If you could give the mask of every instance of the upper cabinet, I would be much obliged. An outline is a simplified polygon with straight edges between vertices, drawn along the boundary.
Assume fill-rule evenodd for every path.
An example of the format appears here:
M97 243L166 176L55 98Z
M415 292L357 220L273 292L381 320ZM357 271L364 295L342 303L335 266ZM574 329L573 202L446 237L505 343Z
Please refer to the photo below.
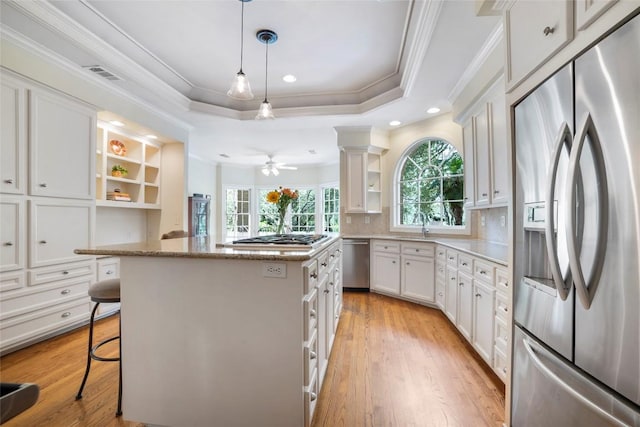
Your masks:
M619 0L578 0L575 5L576 9L576 26L578 31L581 31L585 29L598 18L608 9Z
M25 171L26 167L25 151L26 143L26 90L23 84L3 74L0 84L0 178L0 191L4 193L25 194L26 176Z
M98 206L132 207L137 208L160 209L160 185L161 147L134 135L130 135L123 131L112 127L108 123L99 122L97 136L97 148L95 153L96 175L96 197Z
M509 197L510 168L508 154L507 115L505 94L503 82L501 78L497 86L489 95L488 105L490 106L490 122L491 126L490 131L491 151L490 163L491 201L492 205L507 205Z
M378 150L373 147L365 148L345 148L346 172L346 213L381 213L381 150Z
M95 192L93 177L95 173L93 157L95 148L96 116L95 111L65 97L51 92L33 88L29 93L29 112L30 194L36 196L58 197L80 199L93 199Z
M475 201L475 173L474 160L475 156L474 151L474 136L473 119L469 119L463 126L464 167L464 204L466 208L474 207Z
M509 87L515 86L537 69L549 58L573 39L573 1L557 0L547 0L545 1L515 1L505 14L505 29L507 50L506 67L506 80Z

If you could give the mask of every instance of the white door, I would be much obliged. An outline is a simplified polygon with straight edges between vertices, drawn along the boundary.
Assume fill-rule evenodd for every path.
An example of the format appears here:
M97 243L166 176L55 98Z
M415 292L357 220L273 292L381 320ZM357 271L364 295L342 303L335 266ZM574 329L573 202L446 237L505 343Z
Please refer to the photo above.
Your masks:
M435 262L433 258L416 256L402 255L402 262L401 285L401 293L405 296L418 299L427 302L434 302L435 284L434 280L435 268Z
M6 193L23 194L25 190L25 176L26 161L25 156L26 134L25 118L26 114L25 105L25 89L17 82L7 76L3 75L0 84L0 191Z
M24 267L24 259L26 239L25 225L26 219L24 212L24 201L17 199L3 198L0 208L0 271L6 271L19 269Z
M371 284L372 289L378 290L396 295L400 295L400 256L396 254L374 252L373 257Z
M457 300L458 308L456 321L456 325L463 336L469 340L471 340L472 333L473 311L473 302L472 298L473 294L473 279L469 276L459 271L458 274L458 293Z
M494 296L495 290L475 280L474 285L473 305L474 303L474 316L473 345L481 356L487 363L491 364L494 339Z

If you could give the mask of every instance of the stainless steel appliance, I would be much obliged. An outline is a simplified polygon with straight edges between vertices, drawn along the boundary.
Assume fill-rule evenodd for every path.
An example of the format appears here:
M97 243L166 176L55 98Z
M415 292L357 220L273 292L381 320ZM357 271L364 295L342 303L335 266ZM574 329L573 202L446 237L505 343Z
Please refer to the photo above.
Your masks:
M515 148L516 167L514 236L515 240L515 294L512 389L512 426L577 426L640 425L640 173L638 169L640 161L640 15L630 21L566 66L520 102L515 109Z
M348 290L355 290L368 291L370 286L369 273L370 262L369 255L369 240L365 239L348 239L343 239L343 289Z

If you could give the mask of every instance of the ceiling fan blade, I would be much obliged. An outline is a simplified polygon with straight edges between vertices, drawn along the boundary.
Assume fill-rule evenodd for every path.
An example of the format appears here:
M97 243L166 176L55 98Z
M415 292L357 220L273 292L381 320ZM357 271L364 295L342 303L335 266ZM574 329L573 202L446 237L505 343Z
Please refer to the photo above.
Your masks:
M291 166L276 166L280 169L293 170L297 170L298 168L299 167Z

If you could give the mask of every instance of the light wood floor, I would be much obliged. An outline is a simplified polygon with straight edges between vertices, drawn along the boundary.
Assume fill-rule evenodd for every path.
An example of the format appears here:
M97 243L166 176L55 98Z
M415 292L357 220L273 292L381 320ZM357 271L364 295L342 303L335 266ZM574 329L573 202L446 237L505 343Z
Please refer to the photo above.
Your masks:
M374 294L362 293L345 293L343 312L325 380L316 409L313 425L330 427L385 426L393 427L430 426L498 426L502 424L504 409L504 388L499 380L479 358L444 316L436 310ZM6 423L5 427L40 426L64 427L77 426L144 426L114 417L117 397L117 364L95 362L81 401L73 399L81 381L85 363L87 327L10 354L0 359L0 382L36 382L40 387L40 398L36 405ZM96 337L100 339L117 333L117 316L97 322ZM104 353L117 355L117 343Z

